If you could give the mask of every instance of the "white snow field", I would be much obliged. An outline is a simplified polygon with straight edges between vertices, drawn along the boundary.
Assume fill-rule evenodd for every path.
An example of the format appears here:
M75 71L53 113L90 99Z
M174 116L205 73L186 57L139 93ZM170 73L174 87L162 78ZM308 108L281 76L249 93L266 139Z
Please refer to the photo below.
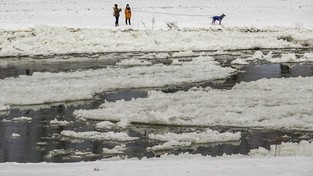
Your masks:
M90 99L97 93L126 88L151 88L170 85L175 85L219 79L224 79L235 73L235 69L220 66L212 57L204 55L187 62L179 61L181 55L193 55L195 51L216 51L220 53L229 50L265 48L269 49L282 48L313 48L313 0L305 0L152 0L114 1L92 0L0 0L0 66L5 68L10 61L23 62L23 58L16 59L15 56L51 55L81 53L128 52L141 52L176 51L177 60L170 65L155 65L137 60L125 60L118 63L116 67L109 67L104 69L54 73L35 73L31 76L23 76L0 79L0 112L8 111L15 105L42 104ZM208 88L194 88L188 91L169 94L150 90L147 98L134 99L130 101L106 102L99 109L74 111L77 117L83 119L100 120L98 128L110 129L118 122L117 126L124 128L131 123L139 123L169 125L214 126L229 126L253 128L313 131L313 77L299 77L297 78L263 79L256 81L237 84L232 90L216 90ZM265 176L313 176L312 142L303 141L299 143L287 143L271 146L270 151L263 148L252 150L248 156L231 156L213 157L185 154L177 156L163 156L159 158L125 159L72 163L0 163L0 176L36 176L49 175L67 176L106 175L192 175L197 176L218 175L249 176L254 175ZM202 133L187 133L185 134L168 134L149 136L154 140L163 140L166 144L150 149L155 150L181 146L187 146L194 142L193 137L203 140L217 140L212 136L201 136ZM256 60L263 60L273 63L291 62L306 63L313 61L312 52L308 52L298 59L295 54L286 53L279 58L258 51L250 58L237 58L232 64L248 64ZM66 130L62 134L68 137L123 141L136 139L124 133L96 132L78 132ZM125 26L123 12L120 18L120 27L115 27L111 9L116 2L123 9L128 2L133 10L132 26ZM222 133L214 136L219 139L239 140L239 133ZM211 16L227 14L221 25L211 25ZM116 153L123 152L124 146L111 149L103 149L103 153ZM209 130L204 134L211 135L216 133ZM43 59L35 62L43 62L54 61ZM50 122L62 126L58 120ZM20 134L13 133L13 137L20 138ZM16 120L30 120L20 118Z
M9 29L26 28L33 27L39 25L64 26L76 28L86 27L89 28L114 28L114 19L112 15L112 9L114 4L118 4L120 8L125 9L126 4L129 4L133 11L132 18L132 27L143 29L148 28L161 29L167 26L164 22L177 22L178 26L185 27L199 27L203 28L210 27L212 21L211 17L217 15L225 14L226 16L222 23L228 26L237 27L254 27L281 26L293 28L302 27L312 27L312 0L263 0L262 2L253 0L252 1L240 0L198 0L194 1L186 0L153 0L155 1L139 0L128 1L122 0L109 1L97 0L1 0L0 13L1 11L1 28ZM122 13L120 19L120 28L125 27L124 13Z
M193 175L197 176L218 175L223 176L227 175L238 176L262 176L266 175L273 176L311 176L313 172L312 165L313 161L313 157L272 157L260 158L238 157L214 158L199 156L200 155L194 156L188 155L186 156L166 157L150 159L136 160L99 161L93 162L65 163L27 163L23 164L15 163L1 163L1 174L13 176L17 175L30 176L41 176L43 173L48 176L74 176L97 175L111 175L118 176L127 175L131 176L136 175L149 175L153 176L172 175L179 175L186 176Z
M132 3L126 1L78 0L2 0L0 8L0 56L83 53L126 51L151 51L204 50L217 50L263 48L277 48L309 46L313 46L312 0L266 0L261 2L238 0L200 0L191 2L187 0L176 1L168 0L147 1L141 0L132 1ZM112 14L112 7L115 2L123 8L128 2L133 9L133 26L124 26L124 16L120 17L120 28L113 27L114 20ZM220 15L225 12L226 16L222 25L211 26L211 16ZM167 22L172 23L176 21L172 30L168 30Z

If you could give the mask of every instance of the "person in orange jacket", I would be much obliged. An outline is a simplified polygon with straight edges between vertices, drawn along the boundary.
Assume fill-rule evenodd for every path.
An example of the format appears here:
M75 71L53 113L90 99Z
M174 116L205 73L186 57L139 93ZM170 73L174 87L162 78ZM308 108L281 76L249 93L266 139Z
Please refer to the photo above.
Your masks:
M130 21L132 14L131 13L131 9L129 5L130 4L127 4L124 13L125 11L125 19L126 25L131 25L131 19Z

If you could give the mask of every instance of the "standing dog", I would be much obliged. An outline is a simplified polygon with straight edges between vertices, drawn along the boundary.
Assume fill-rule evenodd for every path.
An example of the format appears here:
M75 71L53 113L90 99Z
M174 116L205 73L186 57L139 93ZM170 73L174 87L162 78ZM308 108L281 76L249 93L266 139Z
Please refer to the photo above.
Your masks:
M215 21L219 21L219 25L221 25L221 23L222 19L227 15L222 14L221 16L213 16L212 19L212 26L214 24L215 26Z

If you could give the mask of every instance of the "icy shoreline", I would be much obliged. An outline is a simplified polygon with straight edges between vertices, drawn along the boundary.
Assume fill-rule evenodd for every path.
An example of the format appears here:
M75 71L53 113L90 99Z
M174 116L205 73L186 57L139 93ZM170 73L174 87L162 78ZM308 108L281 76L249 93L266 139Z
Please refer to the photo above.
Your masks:
M309 29L300 30L287 28L283 30L274 31L254 32L245 31L245 28L237 29L217 28L207 29L181 30L134 30L130 29L122 30L100 29L94 28L75 28L41 26L32 29L12 31L0 31L0 57L6 57L32 55L49 55L58 54L85 53L117 52L121 51L125 52L144 51L177 51L200 50L229 50L244 49L267 48L290 48L313 47L313 32Z

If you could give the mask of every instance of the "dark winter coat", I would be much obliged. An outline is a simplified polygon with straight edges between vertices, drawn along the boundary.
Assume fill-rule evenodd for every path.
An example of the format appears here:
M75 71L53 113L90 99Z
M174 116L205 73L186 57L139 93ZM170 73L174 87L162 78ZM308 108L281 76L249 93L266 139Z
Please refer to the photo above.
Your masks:
M114 9L113 16L118 17L120 16L120 12L123 11L119 8L115 7L114 6L113 11Z

